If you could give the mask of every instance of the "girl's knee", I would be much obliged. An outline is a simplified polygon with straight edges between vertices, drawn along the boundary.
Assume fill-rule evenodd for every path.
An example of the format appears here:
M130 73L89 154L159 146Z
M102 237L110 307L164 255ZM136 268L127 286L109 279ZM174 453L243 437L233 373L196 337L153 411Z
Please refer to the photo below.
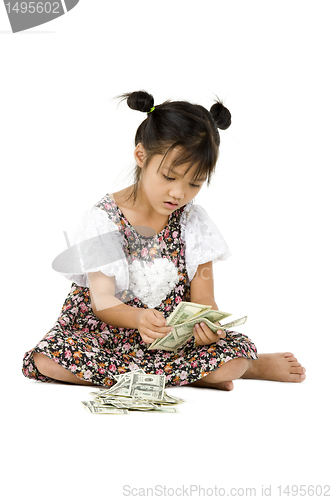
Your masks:
M33 356L34 362L38 370L41 374L46 376L49 375L51 370L54 363L49 357L41 353L35 352L33 352Z
M225 372L231 374L231 379L238 378L240 378L243 373L249 368L250 364L250 360L246 358L242 357L238 357L240 358L235 358L228 361L219 367L217 370L220 370L221 373L225 374Z
M246 358L242 357L238 357L228 361L226 364L227 364L231 363L233 367L234 366L243 367L249 366L250 360Z

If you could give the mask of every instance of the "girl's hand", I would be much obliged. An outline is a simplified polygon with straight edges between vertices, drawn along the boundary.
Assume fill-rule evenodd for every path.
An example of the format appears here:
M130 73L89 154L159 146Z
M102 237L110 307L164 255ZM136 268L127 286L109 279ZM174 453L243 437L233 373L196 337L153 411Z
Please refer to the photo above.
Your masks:
M208 345L216 342L221 338L227 337L225 331L220 329L216 334L203 322L202 323L197 323L194 327L193 331L196 343L196 345ZM219 325L216 321L214 324ZM195 327L198 326L198 328ZM220 334L217 333L220 332Z
M140 311L137 328L143 341L146 343L150 343L154 342L158 338L162 338L168 334L172 329L172 327L166 325L166 321L162 313L154 309L140 309Z

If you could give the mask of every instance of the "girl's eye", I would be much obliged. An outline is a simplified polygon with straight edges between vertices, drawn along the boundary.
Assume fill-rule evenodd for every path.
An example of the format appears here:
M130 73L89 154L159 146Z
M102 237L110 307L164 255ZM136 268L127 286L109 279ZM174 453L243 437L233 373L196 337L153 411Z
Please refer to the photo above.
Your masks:
M173 178L171 178L167 176L164 174L163 173L163 177L167 180L176 180ZM194 184L193 184L189 184L193 187L194 187L198 188L202 186Z

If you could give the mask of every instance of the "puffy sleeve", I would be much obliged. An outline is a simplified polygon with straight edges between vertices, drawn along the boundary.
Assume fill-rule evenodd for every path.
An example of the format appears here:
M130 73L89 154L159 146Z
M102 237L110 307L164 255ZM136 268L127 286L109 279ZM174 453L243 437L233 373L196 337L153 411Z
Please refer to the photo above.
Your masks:
M117 225L110 219L105 211L97 207L93 207L82 214L74 228L65 232L65 237L68 248L55 258L52 264L52 268L69 280L74 282L80 286L89 287L88 278L87 273L100 271L108 276L115 276L115 293L128 288L129 282L128 263L125 255L124 248L125 241Z
M194 204L190 201L181 215L181 237L185 244L185 256L189 282L192 280L196 272L198 265L211 261L215 263L222 260L226 260L231 254L230 250L218 228L202 206Z

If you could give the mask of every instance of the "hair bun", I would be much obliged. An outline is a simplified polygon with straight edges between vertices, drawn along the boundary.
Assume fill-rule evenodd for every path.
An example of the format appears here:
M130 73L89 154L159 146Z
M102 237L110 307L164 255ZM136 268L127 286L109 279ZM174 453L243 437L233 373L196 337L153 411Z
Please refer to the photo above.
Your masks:
M146 113L150 111L154 104L154 99L152 95L145 91L137 91L135 92L122 94L120 97L124 100L126 99L128 105L131 109L141 111Z
M231 124L231 114L227 108L223 105L221 101L216 101L216 103L211 107L210 111L217 126L219 128L223 130L227 129Z

